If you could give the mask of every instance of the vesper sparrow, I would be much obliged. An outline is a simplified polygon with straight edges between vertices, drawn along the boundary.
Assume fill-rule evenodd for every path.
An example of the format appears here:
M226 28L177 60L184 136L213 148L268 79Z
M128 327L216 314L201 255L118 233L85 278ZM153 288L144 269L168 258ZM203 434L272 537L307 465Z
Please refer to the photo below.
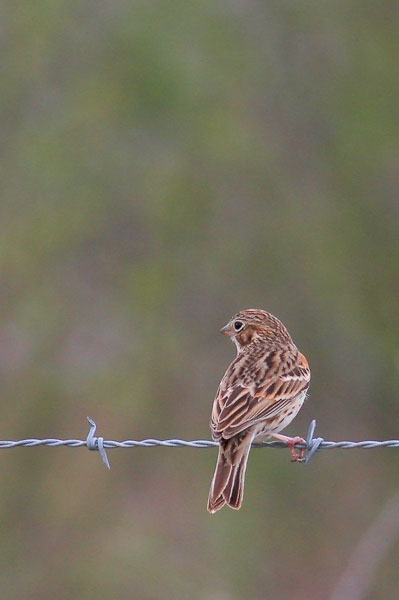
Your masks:
M298 437L291 438L279 434L298 413L306 397L311 375L308 363L304 355L299 352L286 328L278 318L263 310L249 309L238 312L221 331L233 340L237 349L237 356L228 368L220 383L213 405L210 427L213 439L219 442L219 455L208 498L208 510L213 514L226 504L237 510L242 506L245 472L252 441L261 441L269 436L285 442L290 448L292 460L301 460L303 452L295 453L294 444L305 441Z

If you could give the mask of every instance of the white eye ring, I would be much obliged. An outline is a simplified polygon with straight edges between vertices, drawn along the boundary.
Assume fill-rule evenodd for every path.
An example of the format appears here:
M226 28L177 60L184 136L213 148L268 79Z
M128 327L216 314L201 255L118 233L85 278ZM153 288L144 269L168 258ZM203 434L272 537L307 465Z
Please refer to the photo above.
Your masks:
M243 329L244 325L245 324L241 321L237 320L233 323L234 330L237 332L241 331Z

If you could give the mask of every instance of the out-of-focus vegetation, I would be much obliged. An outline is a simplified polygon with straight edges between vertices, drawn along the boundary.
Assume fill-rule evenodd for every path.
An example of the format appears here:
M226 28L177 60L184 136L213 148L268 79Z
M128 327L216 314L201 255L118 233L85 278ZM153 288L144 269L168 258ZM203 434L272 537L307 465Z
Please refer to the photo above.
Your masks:
M48 436L86 437L86 414L96 418L102 436L115 439L154 437L207 438L211 403L219 381L235 350L217 331L237 309L262 307L278 314L313 367L312 395L288 433L304 435L311 418L318 419L318 433L329 439L398 438L398 298L399 220L398 187L398 10L393 2L220 2L110 1L71 3L55 1L11 3L2 7L0 252L2 270L0 319L1 439ZM242 600L329 598L358 540L397 488L397 450L325 451L306 467L290 464L288 452L257 450L251 456L244 509L207 515L206 502L216 451L162 448L110 451L111 473L105 470L98 455L81 450L40 448L1 451L0 596L8 600L99 598ZM398 598L397 559L393 552L381 561L368 598L389 600Z

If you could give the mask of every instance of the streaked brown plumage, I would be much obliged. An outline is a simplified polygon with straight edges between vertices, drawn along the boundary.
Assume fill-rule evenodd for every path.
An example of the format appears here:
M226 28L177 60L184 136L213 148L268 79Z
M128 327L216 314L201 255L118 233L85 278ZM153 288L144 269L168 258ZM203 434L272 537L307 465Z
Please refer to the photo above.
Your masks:
M219 442L219 455L208 499L208 510L213 514L226 504L232 508L240 509L243 498L245 473L249 452L253 441L260 441L269 436L288 442L293 460L299 460L303 454L297 455L294 450L295 443L304 440L279 435L279 432L289 424L299 411L306 397L311 375L308 363L304 355L299 352L286 328L280 320L264 310L249 309L238 312L221 331L230 337L236 344L237 356L228 368L220 383L213 405L210 427L213 439Z

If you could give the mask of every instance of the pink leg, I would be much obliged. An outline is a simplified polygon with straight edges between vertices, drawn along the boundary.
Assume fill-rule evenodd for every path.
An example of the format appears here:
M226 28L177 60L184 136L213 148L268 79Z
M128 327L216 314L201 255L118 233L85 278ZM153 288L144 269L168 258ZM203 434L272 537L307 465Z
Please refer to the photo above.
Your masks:
M300 448L298 454L295 450L295 445L301 443L306 444L306 441L301 437L297 436L293 437L289 437L281 434L276 433L270 435L280 441L285 442L290 449L291 457L291 462L301 462L303 459L305 448Z

